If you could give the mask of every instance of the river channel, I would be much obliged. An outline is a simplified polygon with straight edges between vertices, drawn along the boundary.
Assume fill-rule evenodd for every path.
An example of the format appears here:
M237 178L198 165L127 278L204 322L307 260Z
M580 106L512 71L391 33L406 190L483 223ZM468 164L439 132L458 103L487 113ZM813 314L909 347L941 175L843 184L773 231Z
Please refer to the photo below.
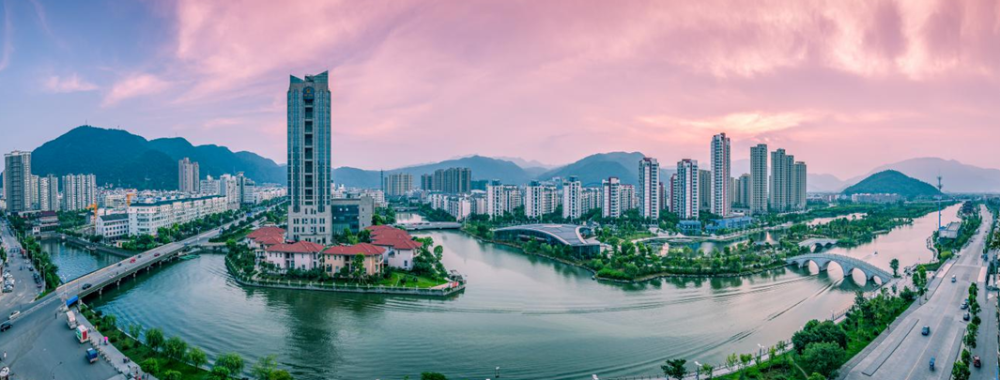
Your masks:
M767 346L788 338L808 320L825 318L850 306L859 279L845 279L836 265L826 272L788 268L742 278L674 278L627 285L593 281L586 270L518 252L511 248L480 242L458 231L422 233L444 247L444 265L465 274L470 283L464 292L447 299L314 292L240 287L227 276L221 255L210 254L169 264L90 301L97 308L117 315L120 323L162 328L168 336L176 335L213 356L227 352L238 352L251 364L263 355L272 355L298 379L386 379L418 378L421 371L443 372L450 378L492 379L498 366L503 379L590 379L593 373L606 378L662 374L659 368L665 359L678 358L720 365L730 353L756 351L759 344ZM868 259L887 269L890 258L897 257L904 266L931 259L924 242L937 225L935 212L860 247L833 251ZM65 258L78 256L64 248L53 253L62 273ZM945 222L956 219L956 206L945 210Z

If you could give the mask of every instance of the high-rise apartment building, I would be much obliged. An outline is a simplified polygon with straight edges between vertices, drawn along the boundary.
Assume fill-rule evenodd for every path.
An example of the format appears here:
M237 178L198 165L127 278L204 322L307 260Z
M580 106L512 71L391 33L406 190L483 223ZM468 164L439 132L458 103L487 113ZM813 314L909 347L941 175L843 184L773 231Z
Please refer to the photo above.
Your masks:
M432 190L452 194L459 194L471 192L471 169L467 168L455 168L439 169L434 172L431 181L431 186Z
M302 79L291 75L287 96L287 121L288 181L290 202L288 209L288 239L295 241L307 241L320 244L328 244L333 242L332 216L330 200L331 144L331 99L327 71L317 75L306 76Z
M383 182L383 188L385 195L398 197L400 196L404 196L412 190L413 190L413 175L405 173L392 173L384 177Z
M545 215L555 211L557 195L557 191L554 186L542 184L537 181L533 181L526 187L524 199L525 213L528 218L538 219Z
M699 170L697 178L699 193L699 210L704 211L711 211L711 197L712 175L711 171L707 170Z
M621 204L621 187L620 180L616 177L611 177L606 180L602 180L602 217L607 218L617 218L621 216L622 209Z
M29 194L30 198L31 210L40 210L41 205L40 188L40 180L39 176L35 175L31 175L29 178Z
M62 177L62 188L63 192L62 209L68 211L80 210L85 209L97 203L97 198L96 177L92 174L82 174L76 175L70 174Z
M512 212L515 209L523 205L520 190L517 186L500 184L499 181L492 181L487 187L487 214L492 218L496 218Z
M792 208L796 210L801 210L806 208L807 190L807 167L804 161L796 161L793 165L791 179L791 198Z
M675 173L670 176L669 182L667 186L668 192L666 198L666 203L668 211L672 213L676 211L675 208L675 200L674 195L677 191L677 174Z
M710 212L724 218L730 214L731 190L731 171L730 139L723 133L713 136L711 143L711 163L712 167L711 194Z
M661 197L660 193L661 189L661 184L659 180L659 166L658 162L655 158L645 157L639 161L638 184L638 205L640 216L647 219L658 219L661 206Z
M752 214L762 214L767 213L769 200L768 191L768 148L766 144L759 144L751 148L750 169L750 197L748 205Z
M31 178L31 152L15 151L5 155L5 169L3 175L5 198L8 212L15 213L23 212L31 210L31 188L30 184Z
M179 191L194 194L200 193L200 183L199 166L197 162L193 162L188 158L186 157L178 161L178 187Z
M735 203L736 203L745 208L749 207L751 201L752 187L752 175L746 172L736 179L736 192Z
M420 189L427 191L434 191L433 175L429 174L422 174L420 177Z
M40 210L45 211L60 211L59 192L59 182L56 176L50 174L45 177L40 177L39 183Z
M619 192L620 192L620 208L622 212L629 210L636 209L638 206L638 198L636 194L636 190L634 185L630 184L621 184Z
M575 220L581 218L583 210L582 187L582 183L576 176L572 176L563 184L562 203L562 215L564 219Z
M778 149L771 154L770 209L777 212L805 209L806 203L806 195L807 170L805 162L796 162L793 155L787 155L784 149Z
M685 159L678 162L675 182L674 187L676 191L672 195L675 212L680 219L698 219L700 206L700 184L699 177L701 177L697 160Z

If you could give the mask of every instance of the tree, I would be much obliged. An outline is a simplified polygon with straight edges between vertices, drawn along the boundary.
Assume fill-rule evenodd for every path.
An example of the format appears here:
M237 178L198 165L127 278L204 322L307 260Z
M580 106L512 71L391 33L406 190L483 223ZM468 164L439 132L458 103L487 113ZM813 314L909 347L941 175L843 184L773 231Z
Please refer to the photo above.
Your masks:
M200 368L207 363L207 357L204 351L197 347L192 347L188 355L189 360L191 365L195 367Z
M173 370L169 370L164 372L164 374L160 377L164 380L182 380L182 376L181 372Z
M365 268L364 259L364 255L359 253L354 256L352 262L352 276L356 279L363 279L367 272Z
M141 334L143 330L141 326L142 325L134 324L129 324L127 328L128 332L129 335L133 338L137 340L139 340Z
M217 365L212 368L210 375L213 380L228 380L230 375L230 371L225 367Z
M671 360L667 360L664 365L661 366L661 368L668 379L672 377L678 379L682 379L686 373L685 367L686 363L686 359L673 359Z
M223 367L227 369L231 375L236 376L240 375L243 371L244 367L244 360L238 353L226 353L218 357L215 362L215 367Z
M792 338L793 345L800 354L812 343L827 342L832 342L843 348L847 348L847 335L841 326L829 321L820 322L816 320L812 320L807 323L803 329L795 333Z
M175 360L183 360L187 356L188 344L179 337L175 336L168 339L165 343L165 347L164 351L167 356Z
M293 380L293 378L290 373L284 370L277 370L272 373L270 379L268 380Z
M140 363L140 368L144 371L148 373L155 374L159 373L160 366L158 361L154 358L149 358Z
M158 351L160 347L164 344L164 336L162 330L157 328L153 328L146 331L145 341L148 346L155 351Z
M955 380L968 380L971 374L968 366L969 365L961 361L959 361L954 364L952 372L952 378Z
M712 379L714 376L714 366L710 364L706 363L704 363L700 368L701 373L707 377L708 379Z
M809 373L818 373L829 378L840 367L844 360L846 353L845 349L833 342L820 342L810 344L803 352L798 361L803 368Z
M818 373L813 373L806 379L809 380L827 380L827 377L824 376Z
M422 372L421 375L420 379L423 380L447 380L446 376L440 373L432 372Z
M250 372L256 380L270 380L277 367L274 355L269 355L260 358L254 365Z
M900 264L898 259L894 258L890 261L890 266L893 271L893 275L894 277L898 277L898 272L899 266Z

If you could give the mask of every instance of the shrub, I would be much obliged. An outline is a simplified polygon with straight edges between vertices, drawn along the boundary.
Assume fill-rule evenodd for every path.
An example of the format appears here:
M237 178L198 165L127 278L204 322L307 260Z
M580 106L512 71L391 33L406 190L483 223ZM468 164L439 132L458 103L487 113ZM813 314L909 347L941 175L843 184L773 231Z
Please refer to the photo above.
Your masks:
M808 373L817 373L830 378L843 362L846 355L846 350L834 342L820 342L818 343L812 343L806 347L800 357L800 364Z

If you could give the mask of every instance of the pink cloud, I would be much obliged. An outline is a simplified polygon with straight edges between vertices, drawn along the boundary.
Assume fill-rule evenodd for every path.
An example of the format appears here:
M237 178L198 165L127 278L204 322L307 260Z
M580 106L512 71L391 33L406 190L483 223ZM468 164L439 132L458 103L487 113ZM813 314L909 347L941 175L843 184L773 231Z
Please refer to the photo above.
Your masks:
M102 102L102 106L112 106L123 100L134 97L158 93L166 89L170 86L169 82L165 81L154 75L148 74L136 74L120 80L113 85Z
M65 77L55 76L51 76L46 80L44 84L48 91L56 93L68 93L75 92L92 91L98 89L98 86L81 78L75 73Z

